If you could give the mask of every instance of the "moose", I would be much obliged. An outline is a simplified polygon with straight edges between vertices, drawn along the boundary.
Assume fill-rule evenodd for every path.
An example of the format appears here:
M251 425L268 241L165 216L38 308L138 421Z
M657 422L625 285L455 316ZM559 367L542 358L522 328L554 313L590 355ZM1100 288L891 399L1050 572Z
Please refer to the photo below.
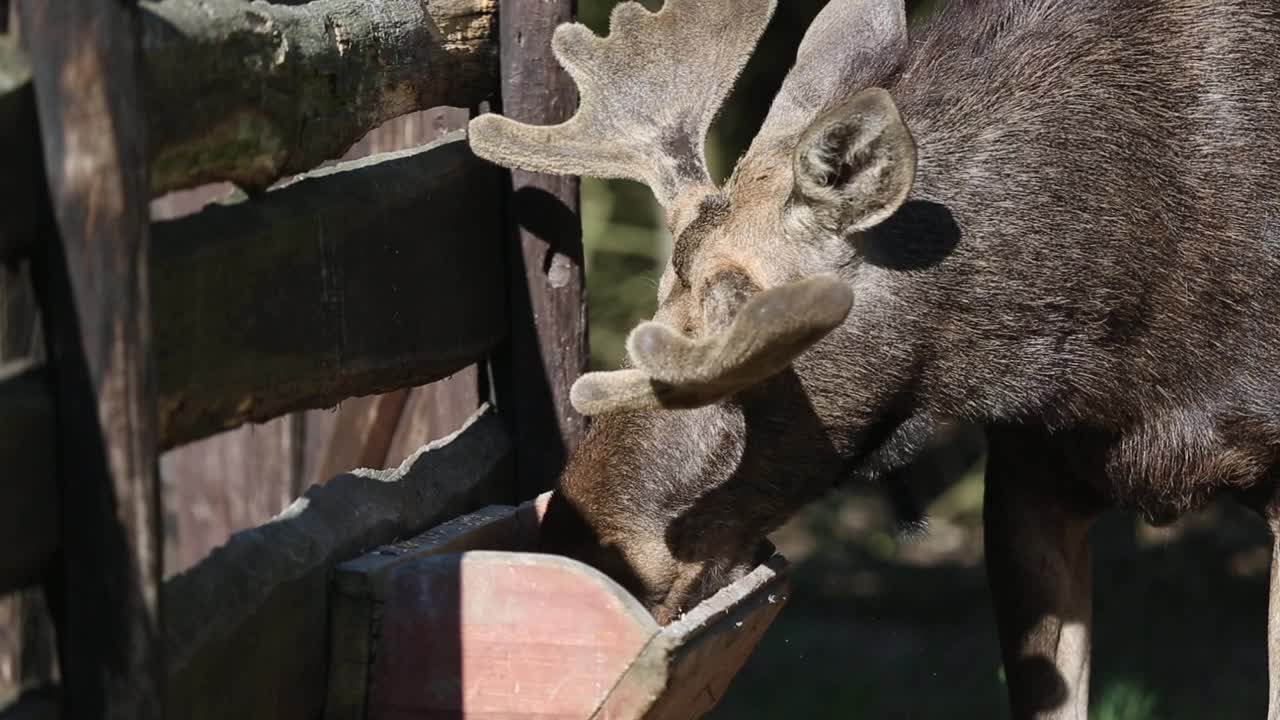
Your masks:
M653 189L675 243L660 281L656 315L630 332L624 368L583 375L572 388L572 404L595 421L561 476L547 519L547 550L584 559L620 580L664 623L755 566L769 533L842 481L878 482L907 463L946 422L982 425L989 443L984 512L987 569L1014 718L1086 718L1088 704L1091 610L1090 525L1110 507L1137 511L1154 524L1166 523L1220 496L1238 497L1280 536L1280 5L1272 0L957 0L923 25L909 27L902 0L831 0L814 20L758 134L721 187L712 181L703 155L707 131L771 19L777 0L669 0L655 13L632 1L615 7L605 38L573 22L557 28L552 47L582 95L576 116L557 126L529 126L492 113L473 119L468 138L478 156L528 171L638 180ZM1269 618L1270 720L1280 720L1280 551L1273 552Z

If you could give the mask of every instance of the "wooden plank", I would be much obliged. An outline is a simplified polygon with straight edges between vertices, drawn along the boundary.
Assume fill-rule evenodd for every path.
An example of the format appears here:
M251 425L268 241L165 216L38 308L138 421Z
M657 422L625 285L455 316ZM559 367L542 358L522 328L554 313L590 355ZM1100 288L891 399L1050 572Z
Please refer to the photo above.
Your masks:
M199 441L162 456L160 466L163 484L166 527L165 577L169 578L192 567L227 540L233 533L262 525L287 507L302 493L306 486L301 473L303 446L300 416L290 415L259 425L247 426Z
M386 466L385 461L409 394L409 390L403 389L382 395L353 398L346 401L339 407L337 418L320 471L328 478L353 469L366 468L380 469Z
M425 148L371 157L323 169L256 199L208 208L199 214L154 225L155 318L162 442L167 448L249 422L259 422L297 409L332 407L343 399L418 385L442 378L487 356L507 331L498 216L493 210L499 176L494 168L473 156L460 133Z
M58 545L59 530L55 479L54 420L53 403L43 371L26 363L11 363L7 365L0 364L0 467L4 468L0 478L0 594L39 583L52 565Z
M379 0L376 13L357 0L315 0L305 3L261 3L246 8L242 0L143 0L137 4L144 42L141 68L148 137L151 195L227 180L258 191L281 179L339 157L370 131L402 114L443 106L471 107L498 93L495 0ZM26 153L17 140L36 139L36 114L27 109L13 114L0 112L0 141Z
M74 460L58 465L62 548L61 597L57 598L65 710L67 718L129 718L139 720L162 717L159 596L162 562L152 348L145 126L140 117L141 97L136 75L140 42L132 7L110 0L80 0L74 3L21 0L22 36L30 54L50 196L60 241L48 237L38 291L44 313L56 402L59 457Z
M786 601L789 593L788 564L777 554L667 627L659 628L635 598L596 570L566 558L530 553L547 495L517 508L493 506L449 522L418 537L377 548L339 566L334 575L331 630L332 647L326 720L400 720L410 718L599 718L603 720L679 720L701 716L714 707Z
M169 670L168 698L170 713L185 720L313 719L321 713L326 695L326 625L329 614L328 580L334 567L368 549L416 534L459 514L484 506L496 489L511 483L511 443L501 422L486 407L459 433L424 449L395 470L352 472L312 488L272 523L238 534L198 565L168 581L164 588Z
M473 365L441 381L413 389L408 397L385 458L385 465L394 466L421 446L453 432L482 402L479 368ZM493 501L514 500L514 495L509 488Z
M35 237L40 205L44 200L44 177L36 119L34 91L31 84L29 63L14 37L3 34L0 38L0 157L4 157L5 169L0 175L0 197L5 198L5 210L0 215L0 263L8 263L30 252Z
M569 387L588 367L581 221L578 215L579 187L577 178L551 176L512 171L507 221L515 236L508 262L511 287L511 339L496 366L497 397L516 437L519 473L516 495L523 500L550 487L585 431L586 422L569 404ZM499 0L503 115L535 125L557 124L571 118L577 107L577 90L551 54L551 36L558 24L573 19L573 0Z

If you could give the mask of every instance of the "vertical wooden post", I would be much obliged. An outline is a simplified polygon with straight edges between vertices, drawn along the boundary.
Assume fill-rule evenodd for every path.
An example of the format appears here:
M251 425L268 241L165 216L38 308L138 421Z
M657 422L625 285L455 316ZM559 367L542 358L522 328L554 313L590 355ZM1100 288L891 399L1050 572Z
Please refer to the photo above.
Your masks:
M162 562L148 259L148 189L137 69L139 49L135 4L115 0L20 0L22 34L30 54L55 233L48 227L36 277L56 394L63 566L60 594L50 598L58 624L65 718L114 718L142 720L163 717L160 594Z
M588 355L581 220L578 215L579 185L577 178L549 176L514 171L507 209L514 238L509 253L511 330L508 346L495 361L496 400L516 439L517 499L528 499L551 485L585 431L585 420L573 410L568 398L571 385L587 367ZM575 17L575 0L501 0L499 8L503 115L538 125L559 123L570 118L577 108L577 90L551 53L551 36L557 26Z

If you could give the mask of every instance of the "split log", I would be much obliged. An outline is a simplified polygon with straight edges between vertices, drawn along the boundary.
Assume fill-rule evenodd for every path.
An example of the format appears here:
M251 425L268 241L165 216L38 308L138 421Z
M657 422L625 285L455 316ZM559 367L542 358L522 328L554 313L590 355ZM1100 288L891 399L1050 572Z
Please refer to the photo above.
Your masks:
M424 148L375 156L326 168L256 199L212 206L196 215L154 225L155 321L162 445L168 448L250 422L261 422L295 410L333 406L343 399L411 387L442 378L484 358L505 336L507 328L499 214L494 210L500 174L472 154L461 133Z
M94 718L163 718L159 595L162 576L155 382L152 349L146 145L138 69L139 27L133 7L111 0L82 0L72 3L20 1L21 33L30 57L52 220L38 223L44 235L33 276L45 323L50 371L55 397L60 522L61 596L49 600L58 610L65 716L71 720Z
M314 0L306 3L229 0L145 0L141 4L144 55L143 74L151 147L151 187L154 194L226 179L248 189L264 189L274 181L337 158L372 129L397 116L438 106L473 106L497 93L496 0Z

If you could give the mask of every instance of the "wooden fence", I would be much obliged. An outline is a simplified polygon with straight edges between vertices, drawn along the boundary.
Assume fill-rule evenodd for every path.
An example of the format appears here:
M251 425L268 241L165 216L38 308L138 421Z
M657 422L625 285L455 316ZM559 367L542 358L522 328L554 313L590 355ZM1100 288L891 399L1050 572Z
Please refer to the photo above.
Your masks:
M329 0L275 4L232 0L0 0L0 251L0 567L0 678L0 718L316 718L324 711L328 574L336 563L485 504L527 499L549 486L585 428L568 403L568 386L586 366L584 283L576 180L500 171L471 155L460 129L470 116L491 108L531 123L559 122L573 113L577 94L549 53L551 31L573 13L572 0Z

